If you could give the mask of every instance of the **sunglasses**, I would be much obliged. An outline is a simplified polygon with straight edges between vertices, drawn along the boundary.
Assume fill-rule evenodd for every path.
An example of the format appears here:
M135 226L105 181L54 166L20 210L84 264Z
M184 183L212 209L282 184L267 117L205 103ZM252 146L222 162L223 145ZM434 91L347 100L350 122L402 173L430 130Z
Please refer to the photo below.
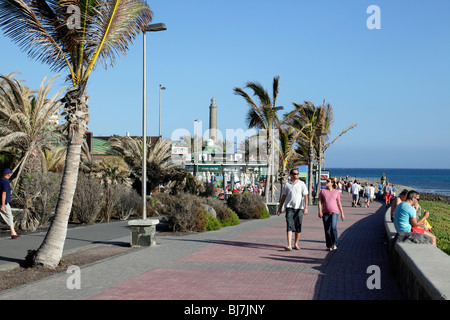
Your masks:
M291 175L299 175L299 173L291 173Z

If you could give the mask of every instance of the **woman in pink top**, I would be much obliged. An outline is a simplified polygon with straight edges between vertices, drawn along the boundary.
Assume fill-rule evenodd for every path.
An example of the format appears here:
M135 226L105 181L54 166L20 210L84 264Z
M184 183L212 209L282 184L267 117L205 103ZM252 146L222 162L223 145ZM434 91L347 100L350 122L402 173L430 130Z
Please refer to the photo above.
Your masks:
M335 178L331 178L326 181L327 188L320 191L318 205L318 214L319 218L322 218L324 227L327 250L330 251L337 250L338 238L337 227L337 223L339 216L339 211L343 222L345 218L341 202L341 196L340 192L336 188L336 182Z

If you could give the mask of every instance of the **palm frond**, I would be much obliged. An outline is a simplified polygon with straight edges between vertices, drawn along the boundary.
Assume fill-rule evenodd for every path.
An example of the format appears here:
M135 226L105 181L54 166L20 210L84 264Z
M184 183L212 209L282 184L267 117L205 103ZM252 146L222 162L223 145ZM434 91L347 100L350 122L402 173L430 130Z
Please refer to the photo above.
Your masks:
M63 47L58 42L61 36L57 37L57 32L52 32L48 30L62 30L65 26L65 20L57 20L51 13L52 11L49 5L43 1L21 0L4 0L0 2L0 27L4 29L5 35L11 38L13 42L17 43L21 49L27 53L29 57L47 64L54 70L60 70L66 66L70 66ZM47 2L52 4L52 0ZM53 27L49 28L50 24Z
M144 1L136 0L117 0L113 1L99 1L99 5L95 13L88 18L91 20L90 28L86 30L86 54L90 57L84 78L86 80L96 63L98 58L105 68L109 65L114 66L118 54L125 55L129 46L136 37L152 20L152 11Z

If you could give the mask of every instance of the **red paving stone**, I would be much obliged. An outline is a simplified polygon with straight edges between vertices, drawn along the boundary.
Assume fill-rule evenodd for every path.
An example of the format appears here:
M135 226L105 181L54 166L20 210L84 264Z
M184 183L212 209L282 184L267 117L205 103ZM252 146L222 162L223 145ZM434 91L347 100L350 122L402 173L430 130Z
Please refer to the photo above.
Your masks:
M257 229L245 232L225 240L203 240L211 243L193 252L173 261L179 267L155 268L91 297L91 299L113 299L150 300L247 300L312 300L318 298L326 266L335 253L325 251L324 235L322 221L317 216L316 210L309 209L310 213L304 217L303 228L300 243L301 250L285 251L286 237L284 216L270 218L270 224ZM343 202L346 219L343 223L339 219L338 230L341 242L350 232L345 231L364 218L373 214L382 205L375 202L371 208L352 208L349 195L344 193ZM337 291L327 294L332 297L349 286L355 286L359 284L345 283L337 289L332 288L328 277L327 289ZM208 239L207 232L204 239Z
M315 288L320 275L316 274L285 272L273 272L250 270L209 270L187 269L156 269L147 272L93 297L90 299L116 300L215 300L314 300Z

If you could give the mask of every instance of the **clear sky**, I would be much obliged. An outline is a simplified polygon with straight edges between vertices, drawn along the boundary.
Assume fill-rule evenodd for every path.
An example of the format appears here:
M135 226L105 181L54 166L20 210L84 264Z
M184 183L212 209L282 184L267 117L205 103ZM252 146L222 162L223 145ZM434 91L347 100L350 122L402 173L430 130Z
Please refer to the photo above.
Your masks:
M226 129L247 129L245 118L248 108L244 100L232 92L234 87L244 87L247 81L258 81L270 90L274 76L280 75L280 91L277 104L291 111L293 102L301 103L308 100L319 106L324 99L333 106L335 119L331 138L352 124L359 124L329 148L326 155L326 167L450 168L450 1L446 0L313 0L154 0L148 2L154 13L154 23L165 22L168 31L147 34L147 67L148 135L158 135L159 83L168 88L162 92L162 135L169 138L176 129L188 129L193 135L195 118L203 121L203 131L209 128L209 102L214 96L218 107L218 129L225 134ZM142 135L142 34L135 39L127 56L120 59L114 68L103 69L99 66L90 77L88 91L91 118L89 128L96 135ZM1 31L0 40L0 73L21 72L16 78L25 80L28 86L37 89L45 76L53 76L48 66L31 60ZM55 82L55 90L70 84L64 82L65 74ZM380 8L379 21L374 11L366 12L371 4ZM367 20L371 23L379 22L380 29L368 29Z

